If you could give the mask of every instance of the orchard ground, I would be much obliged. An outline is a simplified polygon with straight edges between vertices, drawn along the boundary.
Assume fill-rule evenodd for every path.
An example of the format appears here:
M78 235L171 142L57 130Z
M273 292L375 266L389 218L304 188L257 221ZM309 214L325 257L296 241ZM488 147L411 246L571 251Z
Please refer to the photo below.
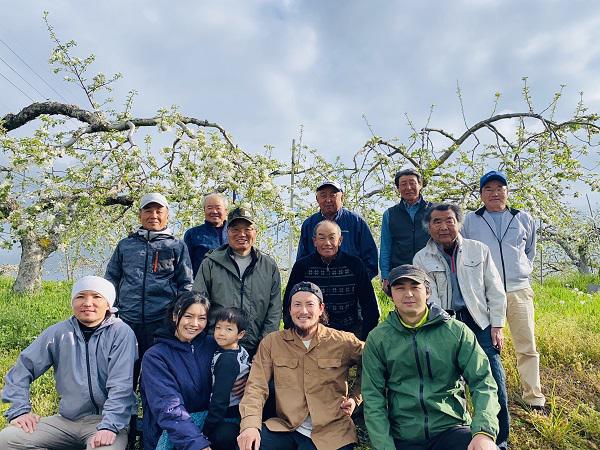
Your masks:
M536 293L536 332L542 367L541 372L543 389L548 399L549 415L544 416L525 410L520 402L520 388L514 352L510 339L502 357L506 369L512 422L511 436L512 448L516 450L545 449L568 450L600 449L600 294L586 294L586 288L589 283L599 283L598 279L573 275L559 279L555 277L533 287ZM41 292L30 296L17 296L9 292L13 279L0 277L0 375L2 379L15 360L20 350L25 348L45 327L69 317L71 309L69 304L70 284L65 282L45 282ZM33 383L31 398L34 411L42 415L54 414L57 409L58 399L51 374L47 373ZM378 296L384 318L392 308L392 302L379 291ZM360 435L364 442L359 448L365 450L370 448L367 435L361 430ZM0 420L0 429L6 425L3 416ZM1 404L0 408L3 413L9 405Z

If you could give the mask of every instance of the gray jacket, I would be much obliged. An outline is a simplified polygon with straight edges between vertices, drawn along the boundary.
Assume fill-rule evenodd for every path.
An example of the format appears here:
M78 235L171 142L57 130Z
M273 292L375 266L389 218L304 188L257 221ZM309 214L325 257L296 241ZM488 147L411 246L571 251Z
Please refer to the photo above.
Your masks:
M480 328L484 329L491 324L492 327L503 327L506 315L506 297L500 276L491 257L489 249L486 245L474 240L465 239L458 235L458 242L459 247L456 257L457 277L461 292L469 313ZM451 309L452 291L450 268L434 241L430 239L426 246L415 255L413 264L427 272L431 282L431 294L430 301L437 303L444 309Z
M497 238L495 222L485 208L481 208L475 212L467 215L461 233L465 238L472 239L482 242L489 247L496 266L502 277L506 291L511 292L530 287L530 275L533 269L533 262L535 257L536 237L536 226L534 220L528 213L511 208L504 211L502 217L502 223L500 231L500 238Z
M129 425L131 414L136 404L133 389L133 366L137 356L135 335L130 327L117 318L111 316L103 322L86 343L75 316L49 327L24 350L20 354L15 365L7 373L1 399L12 404L5 414L9 421L32 410L30 399L30 384L53 366L56 388L60 397L59 414L69 420L77 420L90 415L102 415L102 420L97 426L97 430L106 429L117 433Z
M191 262L185 243L175 238L169 229L157 233L141 229L119 242L107 266L105 277L114 284L117 294L116 304L119 309L119 317L130 323L141 323L157 321L164 318L168 306L182 291L191 291L193 279Z
M249 326L241 343L252 356L255 352L259 342L266 334L279 329L282 312L280 273L274 259L256 249L252 249L252 263L240 277L230 246L226 244L209 252L201 264L195 279L193 289L206 295L211 303L209 315L209 321L210 331L214 326L213 316L221 307L236 307L242 309L249 315Z

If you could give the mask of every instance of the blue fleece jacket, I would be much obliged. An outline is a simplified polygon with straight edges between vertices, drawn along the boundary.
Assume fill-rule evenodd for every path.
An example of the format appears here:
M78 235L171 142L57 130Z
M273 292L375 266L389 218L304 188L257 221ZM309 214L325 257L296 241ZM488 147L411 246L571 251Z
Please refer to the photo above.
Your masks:
M183 240L187 246L192 265L194 279L201 263L208 251L219 247L224 244L228 243L227 230L226 221L222 227L216 227L206 220L204 224L190 228L185 232Z
M217 344L212 337L203 332L190 343L181 342L174 335L173 330L161 330L155 340L155 344L145 353L142 362L141 388L144 414L143 419L143 440L145 449L155 449L163 429L167 431L169 438L178 450L194 450L203 449L210 446L210 442L193 422L190 413L208 410L212 384L211 363Z

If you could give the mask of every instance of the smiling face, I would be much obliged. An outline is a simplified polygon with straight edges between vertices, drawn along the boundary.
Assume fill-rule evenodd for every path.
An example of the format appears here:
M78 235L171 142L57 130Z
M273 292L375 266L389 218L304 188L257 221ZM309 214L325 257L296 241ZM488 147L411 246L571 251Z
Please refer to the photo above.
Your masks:
M223 198L217 195L210 195L205 198L204 205L204 209L205 219L215 227L221 227L226 219L227 213L227 209Z
M214 329L214 336L215 340L219 346L223 349L237 349L239 345L238 346L238 342L245 335L245 331L238 332L238 328L236 324L231 322L225 321L216 321Z
M397 188L400 194L402 199L411 205L419 200L422 186L419 182L417 176L413 175L404 175L399 178Z
M237 219L227 227L228 237L228 242L233 251L243 256L249 254L253 245L255 244L257 232L255 226L245 219Z
M426 311L427 307L426 303L429 296L425 284L413 280L408 278L402 278L391 285L391 292L393 301L396 309L404 322L412 324L417 322L422 318Z
M332 219L342 207L343 193L334 187L327 184L316 192L316 199L322 214L328 219Z
M168 219L168 208L165 207L157 203L150 203L140 210L139 217L142 228L151 231L159 231L164 229L167 227Z
M74 315L79 322L88 327L93 327L100 324L106 316L106 314L110 307L106 299L97 292L89 290L78 292L72 301L72 306Z
M332 223L325 222L318 225L317 229L315 231L315 237L313 238L313 242L318 254L326 260L334 258L338 251L342 242L342 238L339 227Z
M296 332L303 338L312 337L316 331L319 323L320 318L324 311L324 304L320 302L319 298L311 292L299 291L293 295L290 301L290 315Z
M484 185L481 192L481 198L487 211L494 212L500 212L505 210L507 206L508 192L508 187L498 180L492 180Z
M447 248L451 247L457 239L460 229L460 225L453 210L449 209L444 211L435 210L431 212L431 215L429 223L429 232L432 239L437 243Z
M181 316L177 324L177 315L173 315L173 321L175 322L176 326L175 336L182 342L190 342L200 334L205 328L207 324L207 311L204 305L197 303L192 303Z

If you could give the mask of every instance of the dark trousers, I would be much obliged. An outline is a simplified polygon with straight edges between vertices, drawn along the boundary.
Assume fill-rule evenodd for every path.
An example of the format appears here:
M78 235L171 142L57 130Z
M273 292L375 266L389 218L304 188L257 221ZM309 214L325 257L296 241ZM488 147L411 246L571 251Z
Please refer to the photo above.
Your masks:
M288 432L272 432L263 424L261 432L261 441L260 450L318 450L311 439L296 431ZM350 450L354 449L354 444L349 444L337 450Z
M238 449L237 444L237 437L239 434L239 423L221 422L216 428L208 437L211 443L210 448L213 450L234 450Z
M466 309L456 313L456 318L466 324L475 334L478 342L488 357L493 377L498 387L498 401L500 405L500 412L498 413L499 431L496 441L498 445L506 445L509 436L510 418L508 409L506 383L506 379L500 355L500 351L493 346L491 338L491 325L484 329L480 329Z
M406 441L394 440L396 450L466 450L472 438L470 428L467 426L456 426L458 427L453 427L427 440L417 441Z
M154 332L163 325L164 321L160 320L152 322L140 323L135 323L124 320L124 321L134 332L137 341L138 349L138 360L134 363L133 386L135 392L137 389L141 368L141 363L144 353L153 345L154 339Z

